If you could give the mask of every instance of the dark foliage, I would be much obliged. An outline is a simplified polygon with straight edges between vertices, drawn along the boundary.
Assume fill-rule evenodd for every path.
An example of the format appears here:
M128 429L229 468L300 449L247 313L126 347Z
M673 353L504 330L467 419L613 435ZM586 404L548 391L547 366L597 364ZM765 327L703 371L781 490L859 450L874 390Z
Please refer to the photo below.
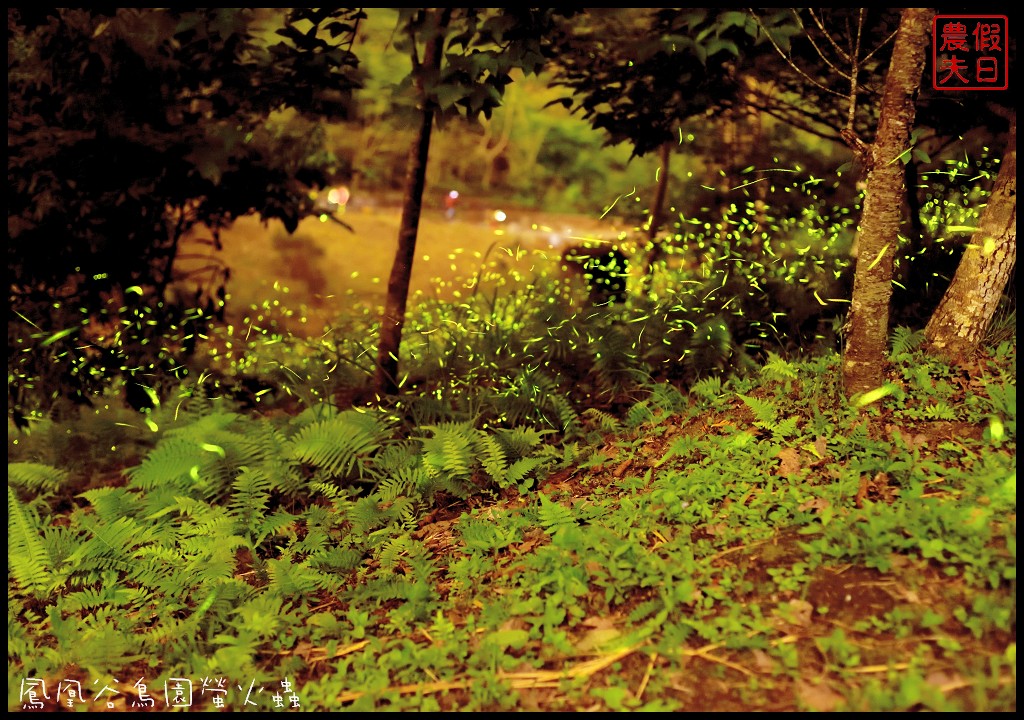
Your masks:
M275 113L292 107L312 117L345 118L352 89L357 85L356 59L346 45L362 13L348 10L318 11L299 9L287 15L268 10L135 8L30 10L8 9L9 80L8 233L9 375L15 379L8 397L16 403L28 378L48 375L67 393L88 395L102 379L156 368L184 348L202 317L222 310L224 269L188 303L203 310L184 316L164 291L179 278L173 266L181 239L200 223L211 230L215 249L218 230L239 216L255 213L280 220L291 230L312 209L307 190L328 183L332 167L310 126L287 129L274 123ZM136 344L91 342L96 335L112 336L137 321L144 332ZM331 41L295 29L305 21L324 26ZM176 348L154 341L173 328L182 329ZM278 27L282 41L268 41L266 28ZM134 305L124 304L125 295L137 295ZM111 333L95 332L96 325L107 325ZM314 53L317 63L302 61Z

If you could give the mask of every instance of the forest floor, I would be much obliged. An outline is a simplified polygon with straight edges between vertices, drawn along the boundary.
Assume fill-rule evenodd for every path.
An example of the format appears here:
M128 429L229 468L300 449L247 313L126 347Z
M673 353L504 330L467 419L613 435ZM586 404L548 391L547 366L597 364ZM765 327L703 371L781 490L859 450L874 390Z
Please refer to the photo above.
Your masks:
M716 641L696 642L679 628L679 647L665 654L666 637L645 636L631 619L666 590L653 580L647 591L636 590L607 612L577 618L557 662L544 662L551 649L521 640L537 619L509 618L498 634L515 639L505 651L522 659L521 668L502 672L502 686L515 692L514 709L566 711L652 709L707 711L969 708L1009 710L1015 702L1015 619L1001 616L1007 603L1015 604L1015 581L996 580L985 590L935 561L888 550L860 562L814 560L801 530L780 525L755 541L737 542L707 560L717 567L713 587L687 586L697 602L718 603ZM244 224L225 236L225 253L237 271L238 295L268 290L260 284L282 266L293 281L294 296L312 308L333 306L319 298L346 297L381 302L397 236L398 209L353 207L342 218L353 230L308 219L291 238L276 228L262 233ZM443 282L457 272L468 278L487 253L527 251L526 264L556 253L566 238L613 237L621 228L584 216L513 213L496 222L494 207L467 208L448 221L439 210L424 212L411 291L433 297L458 297L457 288ZM649 480L672 454L673 441L689 436L714 443L753 425L750 409L736 402L685 420L670 416L635 433L610 436L584 469L560 472L540 482L538 491L555 502L575 509L617 501L632 478ZM491 506L454 502L420 521L415 536L440 556L458 554L468 518L518 517L527 501L515 494ZM924 454L952 443L982 443L983 428L976 423L900 421L886 416L870 419L867 434L880 440L906 438ZM552 538L536 527L509 533L518 539L495 551L473 582L498 594L517 595L524 563ZM885 472L861 477L855 491L834 509L833 501L807 495L801 507L809 513L857 513L873 503L892 504L901 491ZM479 679L407 684L391 691L410 695L438 695L439 708L479 707ZM833 466L832 459L783 450L773 474L784 484L793 475L840 478L856 469ZM635 552L655 554L679 529L638 524L621 537L620 555L642 565ZM725 503L758 504L756 497L775 491L747 478L745 496L728 492ZM481 608L456 602L445 613L446 624L468 625ZM606 607L613 590L592 586L589 597L573 598L575 607ZM690 528L689 534L711 540L736 521L720 519ZM958 492L941 488L942 464L935 465L932 498ZM425 630L408 635L408 643L437 642ZM1015 552L996 539L995 553ZM946 400L953 405L970 401L963 395ZM649 495L637 505L662 505ZM437 591L455 597L449 582Z

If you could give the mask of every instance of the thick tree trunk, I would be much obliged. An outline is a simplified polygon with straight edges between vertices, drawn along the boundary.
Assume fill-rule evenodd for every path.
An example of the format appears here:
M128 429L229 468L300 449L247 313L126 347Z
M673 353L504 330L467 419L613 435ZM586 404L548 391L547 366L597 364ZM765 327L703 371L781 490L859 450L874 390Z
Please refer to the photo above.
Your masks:
M865 201L857 237L858 252L850 314L850 327L843 365L845 391L848 397L882 386L887 346L893 264L905 193L905 175L900 156L908 147L916 110L915 101L922 77L934 11L926 8L907 8L903 11L883 92L878 129L875 140L869 151Z
M1014 266L1016 257L1016 125L1015 114L1011 117L1007 145L993 190L978 227L965 251L951 284L928 323L925 331L927 348L932 352L951 359L967 357L976 350L993 317Z
M389 278L379 341L374 389L379 396L396 394L399 386L398 377L399 356L418 230L434 116L434 105L426 99L423 76L425 72L437 76L440 69L444 36L442 23L434 37L427 42L422 63L422 71L416 73L415 82L422 104L419 132L408 156L403 208L396 253Z

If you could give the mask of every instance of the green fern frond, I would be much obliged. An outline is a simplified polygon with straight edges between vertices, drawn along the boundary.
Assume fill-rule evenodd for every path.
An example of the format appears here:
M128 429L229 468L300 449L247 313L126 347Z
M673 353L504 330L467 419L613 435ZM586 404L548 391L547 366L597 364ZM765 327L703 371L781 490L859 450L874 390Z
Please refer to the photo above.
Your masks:
M171 436L164 439L146 456L142 463L128 471L132 487L142 490L171 487L182 493L187 493L199 479L200 473L216 461L211 452L204 450L196 440L186 437L175 437Z
M102 607L129 608L137 607L143 604L150 598L151 594L143 589L126 587L118 581L116 573L108 573L106 580L97 586L85 588L71 593L62 598L61 611L68 613L77 613Z
M476 431L469 422L456 423L449 422L422 428L432 433L431 437L421 439L423 447L422 462L428 474L434 477L442 474L465 480L469 479L472 470L474 445L477 438Z
M563 528L576 525L576 521L571 510L558 503L551 501L543 493L539 494L540 506L538 512L538 523L550 534L557 532Z
M924 408L924 413L927 418L933 420L956 420L956 411L949 405L942 401L937 401Z
M294 561L294 559L285 557L281 559L268 559L267 564L267 572L270 579L270 587L266 597L290 598L294 596L307 597L313 593L321 580L320 573L315 569Z
M68 472L44 464L31 462L8 463L8 480L9 484L34 494L54 492L60 488L67 480Z
M410 399L408 412L411 419L411 423L416 426L422 426L435 424L452 419L452 408L450 402L429 394L421 394Z
M416 543L407 532L402 534L388 539L375 554L383 570L392 570L398 567L403 557L409 553L411 549Z
M719 398L723 393L723 388L721 376L717 375L705 377L694 383L689 390L701 400L711 402Z
M774 352L768 351L768 361L761 367L760 372L763 377L769 380L785 381L797 379L798 375L796 366L782 358Z
M230 426L242 417L238 414L230 412L216 411L210 413L197 416L190 422L182 423L168 429L165 435L187 438L199 443L214 443L221 438Z
M376 490L380 497L382 502L391 502L398 498L415 492L417 486L416 482L408 477L408 470L405 476L399 474L395 474L385 478L378 483Z
M800 418L796 416L790 416L779 422L776 426L772 428L773 437L778 439L791 437L798 433Z
M525 483L526 478L535 470L547 463L546 459L539 457L530 457L526 458L521 458L510 465L507 471L506 478L506 482L511 485L515 485L526 486L522 489L527 489L532 483Z
M604 433L613 433L618 432L621 428L622 424L620 420L606 411L596 408L588 408L583 411L582 416L586 419L592 421L596 424L598 431Z
M625 420L627 428L637 428L646 423L656 420L656 416L651 409L650 404L648 400L643 400L631 406L627 412Z
M687 406L687 398L677 387L667 382L663 382L649 385L651 393L649 400L652 406L660 410L665 413L672 413L679 412Z
M631 623L640 623L665 609L665 602L659 598L656 598L642 602L633 609L628 616Z
M488 553L505 547L518 539L518 533L513 529L511 537L507 537L498 529L494 523L473 518L470 518L459 523L458 530L462 537L463 542L467 550Z
M506 483L506 476L507 458L502 444L493 436L481 431L477 431L475 439L475 448L480 462L488 476L500 487L504 487Z
M87 500L94 509L98 518L104 522L112 522L122 517L131 516L136 517L142 508L138 494L122 487L102 487L84 491L78 496Z
M254 527L253 536L253 545L259 546L268 538L274 538L286 535L285 530L295 524L296 517L292 513L282 510L272 514L265 518ZM295 536L294 530L288 535Z
M545 436L553 434L554 430L540 430L536 428L523 426L518 426L511 428L499 428L495 430L495 436L505 449L509 459L519 459L533 454L543 442Z
M588 349L593 360L591 375L599 392L608 393L616 391L630 377L637 362L637 354L630 337L613 327L596 337L588 337Z
M1012 420L1016 420L1016 385L1009 383L998 384L992 383L985 388L991 401L993 410L1008 419Z
M555 422L551 423L547 413L544 418L562 434L571 436L579 429L579 417L575 409L567 397L557 391L546 395L543 409L554 415Z
M923 342L925 338L924 330L916 330L903 326L897 326L893 331L891 335L891 355L894 357L914 352Z
M43 540L41 524L38 516L32 508L22 503L17 497L13 489L9 485L8 490L8 556L9 572L18 587L29 594L40 596L47 594L52 587L54 572L54 562Z
M233 484L233 492L228 506L238 520L239 528L252 535L255 529L255 525L261 521L266 512L270 496L271 482L265 473L260 470L243 466L237 478Z
M363 565L366 559L366 554L362 551L352 548L340 548L336 547L317 554L310 558L310 564L324 573L346 573L356 569Z
M140 546L154 541L157 531L151 526L145 526L128 517L123 517L108 523L94 522L89 516L83 515L79 517L81 525L94 536L82 544L68 560L73 563L78 563L85 567L91 565L96 568L114 568L127 569L131 565L133 551Z
M298 433L288 446L287 457L296 462L304 463L323 470L333 477L343 479L366 479L374 476L371 460L373 453L379 449L386 429L382 421L368 413L350 410L330 419L313 423Z
M361 498L348 506L346 516L348 521L352 526L352 533L359 538L365 536L382 525L387 519L387 515L379 506L378 502L373 498Z
M774 428L778 421L778 410L772 402L753 397L747 396L738 392L737 395L754 413L757 425L769 429Z

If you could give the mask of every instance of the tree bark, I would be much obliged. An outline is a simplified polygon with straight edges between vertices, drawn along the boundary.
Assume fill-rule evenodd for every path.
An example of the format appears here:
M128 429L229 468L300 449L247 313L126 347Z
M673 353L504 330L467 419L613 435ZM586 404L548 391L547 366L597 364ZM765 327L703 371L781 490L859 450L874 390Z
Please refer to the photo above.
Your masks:
M647 226L647 234L648 240L653 241L663 224L664 216L664 209L670 175L670 163L672 148L669 143L665 141L659 149L660 167L655 196L651 208Z
M843 363L843 377L847 397L882 386L887 346L893 261L898 245L898 235L905 192L905 177L901 154L908 149L911 131L916 112L915 103L923 72L934 10L926 8L905 8L902 13L889 70L885 82L876 137L868 152L866 195L856 241L858 250L850 314L849 333Z
M977 349L994 315L1015 264L1016 254L1016 120L1015 113L1011 116L1007 145L999 172L988 203L980 219L979 225L966 249L952 281L925 328L926 346L930 352L951 359L967 357Z
M421 118L416 140L411 148L408 156L403 208L395 258L388 281L384 312L382 318L373 390L381 397L396 394L399 387L398 376L399 356L422 204L431 136L436 107L426 96L424 74L432 74L435 78L440 71L444 36L443 18L434 35L427 41L421 66L415 74L414 82L421 101Z

